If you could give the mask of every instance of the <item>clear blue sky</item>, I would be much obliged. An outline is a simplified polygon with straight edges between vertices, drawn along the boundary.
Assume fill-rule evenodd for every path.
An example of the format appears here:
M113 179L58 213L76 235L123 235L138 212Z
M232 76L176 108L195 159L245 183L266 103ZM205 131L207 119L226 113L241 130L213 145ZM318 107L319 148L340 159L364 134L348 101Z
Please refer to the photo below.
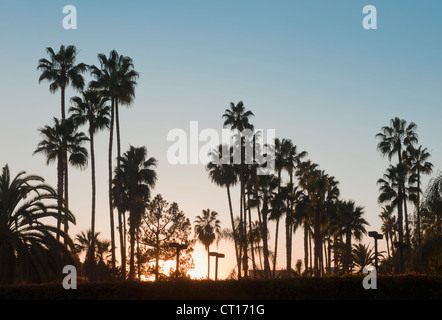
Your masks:
M60 117L59 94L50 95L47 83L38 84L37 61L46 56L45 48L73 44L79 49L78 62L97 64L97 55L114 49L133 58L136 70L141 73L134 104L121 112L123 151L130 145L146 145L150 154L159 160L158 172L159 180L153 193L160 193L169 201L176 201L191 219L206 208L219 211L224 228L230 226L225 191L211 184L202 165L169 166L165 156L171 143L166 140L169 129L180 128L188 131L190 121L199 121L200 128L222 129L222 115L231 102L244 101L246 107L254 112L254 127L275 130L278 137L292 139L300 149L308 151L311 159L340 181L342 198L355 200L358 205L364 206L371 229L379 230L380 224L376 182L389 163L377 153L374 135L395 116L417 123L421 143L431 151L436 172L441 166L440 136L442 67L441 19L442 3L438 1L376 1L372 0L300 1L215 0L207 1L25 1L0 0L0 94L1 98L0 133L0 165L8 163L14 174L21 170L44 176L51 185L56 185L56 166L46 167L44 157L31 155L40 138L36 129L50 122L53 116ZM82 171L71 169L71 207L78 221L72 233L89 228L90 202L89 169ZM98 228L104 236L108 236L107 179L107 133L100 133L97 142L98 189ZM376 6L378 15L378 30L362 29L362 8L368 4ZM69 3L77 8L78 30L64 30L62 8ZM294 260L303 257L301 238L295 237ZM228 244L220 243L221 249L232 255L232 251ZM233 265L227 265L222 271L225 276ZM280 251L280 265L284 266L284 254Z

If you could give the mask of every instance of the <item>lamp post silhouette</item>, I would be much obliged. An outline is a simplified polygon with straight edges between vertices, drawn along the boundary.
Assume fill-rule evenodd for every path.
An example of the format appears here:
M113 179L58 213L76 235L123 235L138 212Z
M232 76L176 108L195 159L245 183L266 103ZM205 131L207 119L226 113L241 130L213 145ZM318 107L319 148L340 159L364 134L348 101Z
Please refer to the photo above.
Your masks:
M374 238L375 248L375 263L376 273L378 269L378 253L377 240L379 240L383 239L383 235L378 233L379 232L373 231L371 231L367 234L371 237Z
M218 269L218 258L224 258L225 256L226 255L221 253L215 252L209 252L209 256L213 256L216 257L215 268L215 281L217 281Z
M186 249L187 249L188 246L187 245L183 245L174 242L169 244L169 247L176 248L176 267L175 278L178 278L179 270L179 259L180 251Z

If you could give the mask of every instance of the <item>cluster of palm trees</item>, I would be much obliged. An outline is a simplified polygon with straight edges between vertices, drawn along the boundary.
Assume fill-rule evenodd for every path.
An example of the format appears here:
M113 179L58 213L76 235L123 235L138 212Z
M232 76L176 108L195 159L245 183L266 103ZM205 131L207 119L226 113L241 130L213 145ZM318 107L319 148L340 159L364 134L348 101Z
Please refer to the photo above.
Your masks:
M390 120L389 126L384 126L376 136L380 140L377 147L382 156L388 157L390 164L382 178L378 179L379 191L378 202L383 205L380 217L383 222L382 230L387 242L387 250L390 261L390 268L400 273L406 270L407 261L411 261L413 248L418 248L423 245L424 235L423 231L433 230L429 226L433 227L439 225L439 232L435 232L440 235L440 214L438 208L440 194L437 187L437 178L433 180L425 194L424 201L422 201L422 176L432 174L433 164L427 160L431 157L428 149L419 144L416 124L412 122L408 124L406 120L396 117ZM413 204L414 212L410 209L410 204ZM396 209L397 219L393 214ZM393 159L397 155L397 162ZM425 219L422 225L423 215Z
M94 136L99 130L109 128L108 176L109 186L109 210L111 237L111 270L116 271L116 254L114 208L118 211L119 246L121 255L121 272L124 280L126 276L126 212L129 212L130 258L129 279L134 277L133 245L136 231L140 222L140 212L139 203L145 203L150 196L150 189L154 187L157 178L154 169L157 160L148 157L146 147L135 148L131 146L125 154L121 155L121 138L119 120L119 106L132 104L135 96L135 88L139 74L135 71L132 59L128 56L120 55L114 49L108 56L98 53L99 67L82 63L76 64L77 50L75 46L66 46L62 45L57 53L51 48L47 48L48 59L44 58L39 60L38 69L42 72L38 82L46 80L50 82L49 88L52 93L61 90L61 119L54 117L52 125L47 125L39 130L43 138L34 153L44 153L48 164L57 160L57 186L59 218L57 228L67 233L69 221L62 213L69 209L68 176L68 165L84 168L87 164L89 156L88 150L83 145L86 141L90 141L91 177L92 185L91 234L95 235L96 205L96 196ZM66 114L66 89L69 85L81 94L70 99L72 105ZM91 248L88 252L90 262L94 260L96 247L95 242L96 237L91 236ZM116 130L116 140L117 152L115 169L113 156L114 136ZM83 75L88 70L93 78L87 85ZM88 125L88 136L79 130L82 125ZM90 268L89 278L94 279L94 268Z
M298 227L304 228L304 258L305 274L322 275L326 273L351 271L352 265L352 238L360 240L366 232L365 228L368 224L363 217L364 209L351 201L340 200L339 182L335 178L319 168L318 164L305 160L307 152L299 151L290 139L275 139L274 146L255 146L251 149L265 147L274 149L275 174L263 175L256 175L257 162L250 164L245 162L246 152L252 148L245 148L247 143L255 143L255 138L248 142L245 136L236 136L236 147L220 145L217 149L211 151L212 161L207 164L207 170L211 181L222 187L226 187L230 213L230 218L232 227L231 236L234 242L237 264L238 278L248 277L250 264L253 272L250 276L270 278L276 276L276 262L278 251L278 237L280 220L285 216L286 272L292 274L292 244L293 234ZM232 103L223 115L225 127L240 131L247 129L255 129L250 119L254 116L251 111L246 109L242 101L236 104ZM231 189L239 183L239 215L235 217ZM269 231L268 224L270 220L276 222L273 253L269 249ZM241 152L241 163L235 164L231 161L223 161L226 149L231 159L237 156L234 152ZM255 253L259 254L260 264L264 266L259 270ZM252 218L252 208L256 213L258 220ZM284 183L283 175L287 178Z

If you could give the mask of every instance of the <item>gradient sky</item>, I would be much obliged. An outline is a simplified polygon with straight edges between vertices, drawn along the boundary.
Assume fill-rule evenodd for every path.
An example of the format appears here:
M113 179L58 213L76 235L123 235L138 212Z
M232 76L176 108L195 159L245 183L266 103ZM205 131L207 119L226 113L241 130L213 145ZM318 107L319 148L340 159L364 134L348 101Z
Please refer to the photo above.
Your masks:
M113 49L132 58L140 77L133 105L121 111L122 148L145 145L152 156L158 159L158 182L153 194L161 193L166 200L177 202L191 220L207 208L218 211L224 228L230 226L226 191L210 183L203 165L169 165L166 156L171 143L166 138L170 129L179 128L189 132L189 121L199 121L199 129L212 128L222 132L222 115L231 102L242 101L255 115L253 122L256 128L275 129L277 137L292 139L299 149L308 151L310 159L340 182L341 196L365 207L365 218L370 224L369 230L380 230L377 180L389 164L376 150L375 134L395 116L417 123L420 143L429 149L436 172L441 166L440 136L442 65L441 19L442 3L438 1L310 0L294 1L220 0L154 1L28 1L0 0L0 98L0 166L8 163L13 174L22 170L45 177L50 184L56 187L56 165L46 167L44 156L32 154L40 139L37 129L49 123L53 116L60 117L60 93L50 94L47 81L38 85L37 61L46 56L45 48L73 44L79 49L78 62L98 65L97 53L108 53ZM71 236L90 227L90 168L83 171L70 169L70 206L77 218L77 225L71 228ZM107 131L97 137L97 230L108 238L107 175ZM76 6L78 18L78 30L64 30L62 8L69 4ZM362 8L369 4L377 7L378 30L364 30ZM220 268L221 277L226 277L233 266L234 254L232 245L221 241L219 250L228 255ZM295 237L293 262L303 257L302 232L298 231ZM284 238L281 231L279 266L285 267ZM197 256L195 261L205 270L206 258ZM76 93L68 91L67 98Z

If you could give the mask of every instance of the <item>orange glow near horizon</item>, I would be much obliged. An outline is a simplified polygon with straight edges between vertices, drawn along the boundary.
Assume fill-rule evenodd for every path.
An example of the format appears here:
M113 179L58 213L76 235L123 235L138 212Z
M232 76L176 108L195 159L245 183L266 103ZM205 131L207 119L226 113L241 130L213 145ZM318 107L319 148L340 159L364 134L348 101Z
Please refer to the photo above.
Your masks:
M176 260L175 259L171 260L163 261L165 260L159 260L159 272L169 277L170 276L175 272L176 268ZM192 268L194 269L189 269L186 274L192 279L198 280L202 279L206 279L207 275L207 270L205 271L201 270L197 268ZM156 275L152 274L147 276L145 275L141 275L141 281L155 281L155 276ZM151 262L147 265L152 268L155 268L155 262Z

